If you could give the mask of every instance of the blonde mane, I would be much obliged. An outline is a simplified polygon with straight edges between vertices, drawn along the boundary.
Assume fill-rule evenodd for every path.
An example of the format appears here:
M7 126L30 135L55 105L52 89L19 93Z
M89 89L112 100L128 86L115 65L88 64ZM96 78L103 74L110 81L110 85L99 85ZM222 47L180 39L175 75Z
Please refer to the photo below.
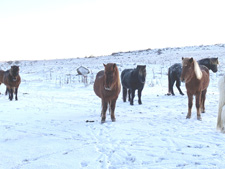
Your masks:
M202 77L202 72L200 68L198 63L196 62L198 61L193 60L194 64L194 71L196 75L197 79L199 79L199 81Z

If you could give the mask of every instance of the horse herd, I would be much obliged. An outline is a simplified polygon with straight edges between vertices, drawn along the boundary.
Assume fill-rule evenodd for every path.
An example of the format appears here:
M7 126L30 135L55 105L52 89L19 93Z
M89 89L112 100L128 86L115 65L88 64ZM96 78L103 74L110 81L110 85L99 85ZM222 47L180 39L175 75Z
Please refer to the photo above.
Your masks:
M122 84L123 101L126 102L127 96L131 106L133 103L135 95L135 90L138 90L138 103L142 105L141 97L142 91L144 87L146 79L146 65L139 65L134 69L126 69L121 72L121 78L119 75L119 71L115 63L104 64L104 70L97 73L94 84L93 88L96 95L101 98L102 111L101 112L101 123L104 123L106 119L106 112L109 106L109 111L111 115L111 121L116 122L115 113L116 102L118 97L121 90L121 82ZM188 112L186 117L187 119L191 118L191 111L193 103L193 96L195 96L195 103L197 111L197 119L202 121L201 114L205 112L205 102L207 90L209 83L209 70L212 70L214 73L218 71L217 66L219 63L217 58L207 58L196 61L192 58L182 58L182 64L177 63L168 68L168 95L175 95L173 90L173 86L175 82L180 94L184 95L180 88L181 82L185 82L187 92L188 100ZM10 69L6 71L0 70L0 84L2 83L6 85L6 89L5 94L9 94L9 100L13 100L13 93L15 93L15 100L18 100L18 90L21 80L19 73L19 66L13 65ZM219 103L217 123L217 128L225 133L225 75L219 81Z
M128 95L128 100L132 106L135 94L135 90L138 90L138 103L142 105L141 96L142 90L143 90L146 78L146 65L139 65L134 69L126 69L121 72L121 77L119 77L119 72L116 63L109 63L103 66L105 69L97 73L96 78L94 84L94 91L97 96L101 98L102 105L101 118L101 122L104 123L106 118L106 112L109 105L109 111L111 115L111 119L113 122L116 120L115 116L115 112L116 102L120 92L121 88L120 79L122 84L123 94L123 100L125 103ZM217 67L219 63L217 58L207 58L197 61L192 58L182 58L182 64L177 63L168 68L168 95L175 95L173 90L173 86L176 80L176 85L181 95L184 95L180 88L181 81L185 83L188 99L188 112L186 116L187 119L191 118L191 113L193 102L193 96L195 96L195 103L197 111L197 119L202 121L201 114L205 112L205 102L207 90L208 85L210 80L209 75L209 70L212 70L214 73L218 71ZM225 75L219 82L219 87L220 95L218 115L217 124L217 128L223 132L225 132Z

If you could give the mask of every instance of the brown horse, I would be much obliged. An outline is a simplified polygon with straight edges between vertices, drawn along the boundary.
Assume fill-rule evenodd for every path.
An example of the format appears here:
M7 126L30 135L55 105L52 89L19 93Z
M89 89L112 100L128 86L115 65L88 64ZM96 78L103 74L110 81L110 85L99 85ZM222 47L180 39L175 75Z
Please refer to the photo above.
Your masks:
M9 93L9 99L12 100L13 98L13 94L15 91L15 99L18 100L17 94L18 92L18 88L21 82L21 79L19 73L19 66L11 66L11 69L8 70L4 72L3 78L3 82L6 86L7 87L6 91L6 95L8 91Z
M107 65L103 64L105 68L104 72L103 70L97 73L96 78L94 84L94 91L97 96L101 98L102 102L101 121L101 123L104 123L106 118L106 113L108 105L109 105L109 111L111 114L111 119L114 123L116 119L114 113L117 99L121 89L120 79L119 76L119 72L117 67L115 63L108 63Z
M200 120L201 120L201 110L203 114L205 111L205 100L206 96L207 88L209 84L209 71L207 67L200 65L192 58L182 58L182 66L181 81L185 81L185 85L187 90L188 100L188 113L186 117L187 118L191 118L191 112L193 101L193 95L195 95L196 103L197 115L197 119Z
M0 86L2 82L3 84L3 78L5 71L1 70L0 71Z

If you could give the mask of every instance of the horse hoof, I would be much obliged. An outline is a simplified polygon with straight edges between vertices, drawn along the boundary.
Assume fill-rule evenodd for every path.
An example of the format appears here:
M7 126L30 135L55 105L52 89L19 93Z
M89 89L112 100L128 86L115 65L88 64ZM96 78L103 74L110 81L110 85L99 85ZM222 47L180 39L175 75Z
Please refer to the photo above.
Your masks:
M105 119L102 119L101 122L101 124L105 123Z
M186 119L190 119L192 117L190 116L186 116Z
M116 121L115 117L113 120L112 118L112 122L115 122Z
M197 120L202 121L202 120L201 116L197 116Z

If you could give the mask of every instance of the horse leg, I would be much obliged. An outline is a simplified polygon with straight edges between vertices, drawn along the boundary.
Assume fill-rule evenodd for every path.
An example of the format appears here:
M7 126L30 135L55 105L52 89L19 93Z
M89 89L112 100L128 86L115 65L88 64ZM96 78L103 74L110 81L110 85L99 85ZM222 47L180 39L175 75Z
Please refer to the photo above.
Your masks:
M13 98L13 89L11 87L9 90L9 98L11 102Z
M123 101L126 102L127 94L127 88L123 87Z
M129 88L128 90L128 99L129 103L131 99L131 92Z
M197 118L198 120L202 120L201 115L201 92L198 92L196 95L196 104L197 114Z
M221 121L222 117L221 119L222 111L224 105L221 101L221 98L219 101L218 111L217 124L217 129L220 130L221 130L222 126L222 119Z
M104 123L106 118L106 113L108 105L108 102L107 102L103 100L102 101L102 108L101 117L102 115L101 123Z
M204 113L205 113L205 104L206 94L207 90L203 90L205 91L202 91L201 100L201 112Z
M6 87L5 95L7 95L9 91L10 90Z
M18 92L18 88L15 88L15 100L18 100L17 94Z
M111 118L112 122L115 122L116 120L115 116L115 112L116 100L112 100L110 105L111 113Z
M225 106L223 106L221 114L221 132L224 133L225 133Z
M173 86L175 82L175 80L173 79L171 79L171 83L170 88L171 94L174 96L175 95L173 90Z
M131 94L130 105L133 105L133 101L135 96L135 90L131 90Z
M191 117L191 111L193 103L193 95L189 93L187 93L188 97L188 113L186 117L188 119L192 118Z
M176 86L179 91L180 94L183 95L184 95L181 89L180 90L181 82L179 78L176 82Z
M172 88L171 90L172 87L171 86L171 81L170 68L168 70L168 91L167 95L171 95Z
M141 97L141 95L142 89L138 89L138 103L141 104L142 104Z

